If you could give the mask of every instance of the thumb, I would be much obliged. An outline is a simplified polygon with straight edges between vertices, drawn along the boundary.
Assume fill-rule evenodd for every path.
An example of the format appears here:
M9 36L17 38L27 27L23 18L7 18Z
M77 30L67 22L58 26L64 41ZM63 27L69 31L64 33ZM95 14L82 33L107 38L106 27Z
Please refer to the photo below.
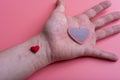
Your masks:
M60 12L64 12L65 11L65 7L62 0L57 0L57 6L55 10L56 11Z

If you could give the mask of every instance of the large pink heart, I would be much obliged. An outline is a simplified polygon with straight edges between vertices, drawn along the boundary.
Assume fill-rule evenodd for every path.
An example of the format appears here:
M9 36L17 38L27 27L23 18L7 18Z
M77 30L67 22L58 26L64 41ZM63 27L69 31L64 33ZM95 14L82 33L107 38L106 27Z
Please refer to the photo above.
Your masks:
M68 33L71 38L78 43L82 44L88 37L89 35L89 30L86 28L79 28L81 29L77 28L68 28Z

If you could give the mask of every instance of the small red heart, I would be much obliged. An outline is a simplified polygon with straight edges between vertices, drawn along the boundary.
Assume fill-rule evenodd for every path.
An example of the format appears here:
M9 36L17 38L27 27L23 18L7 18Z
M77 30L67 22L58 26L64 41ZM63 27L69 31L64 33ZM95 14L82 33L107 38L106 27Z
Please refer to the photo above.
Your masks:
M33 46L30 48L30 52L31 51L34 53L38 52L40 47L37 45L38 46Z

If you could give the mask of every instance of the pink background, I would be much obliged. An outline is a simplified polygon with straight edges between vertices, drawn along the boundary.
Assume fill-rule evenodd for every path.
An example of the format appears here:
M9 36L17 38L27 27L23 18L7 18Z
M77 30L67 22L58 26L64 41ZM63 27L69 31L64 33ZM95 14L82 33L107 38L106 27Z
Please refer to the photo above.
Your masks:
M26 40L37 34L43 26L48 17L54 8L55 6L56 0L0 0L0 49L1 51L7 48L17 44ZM28 80L120 80L120 60L116 62L110 62L102 60L90 58L79 58L81 59L76 59L74 60L57 63L51 65L39 71L29 78ZM98 3L104 0L64 0L67 9L66 12L69 15L74 15L80 13ZM97 47L98 47L106 51L107 51L115 53L120 59L120 34L119 34L103 40L97 43ZM120 10L120 0L111 0L113 4L111 8L107 9L104 13L106 14L111 12L112 11L116 11Z

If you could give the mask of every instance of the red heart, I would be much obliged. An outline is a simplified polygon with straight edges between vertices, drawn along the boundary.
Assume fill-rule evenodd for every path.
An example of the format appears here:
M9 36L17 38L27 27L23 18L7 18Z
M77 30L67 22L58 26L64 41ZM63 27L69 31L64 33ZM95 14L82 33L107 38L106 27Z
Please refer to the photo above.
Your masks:
M38 52L40 47L38 45L37 46L33 46L29 49L34 53Z

